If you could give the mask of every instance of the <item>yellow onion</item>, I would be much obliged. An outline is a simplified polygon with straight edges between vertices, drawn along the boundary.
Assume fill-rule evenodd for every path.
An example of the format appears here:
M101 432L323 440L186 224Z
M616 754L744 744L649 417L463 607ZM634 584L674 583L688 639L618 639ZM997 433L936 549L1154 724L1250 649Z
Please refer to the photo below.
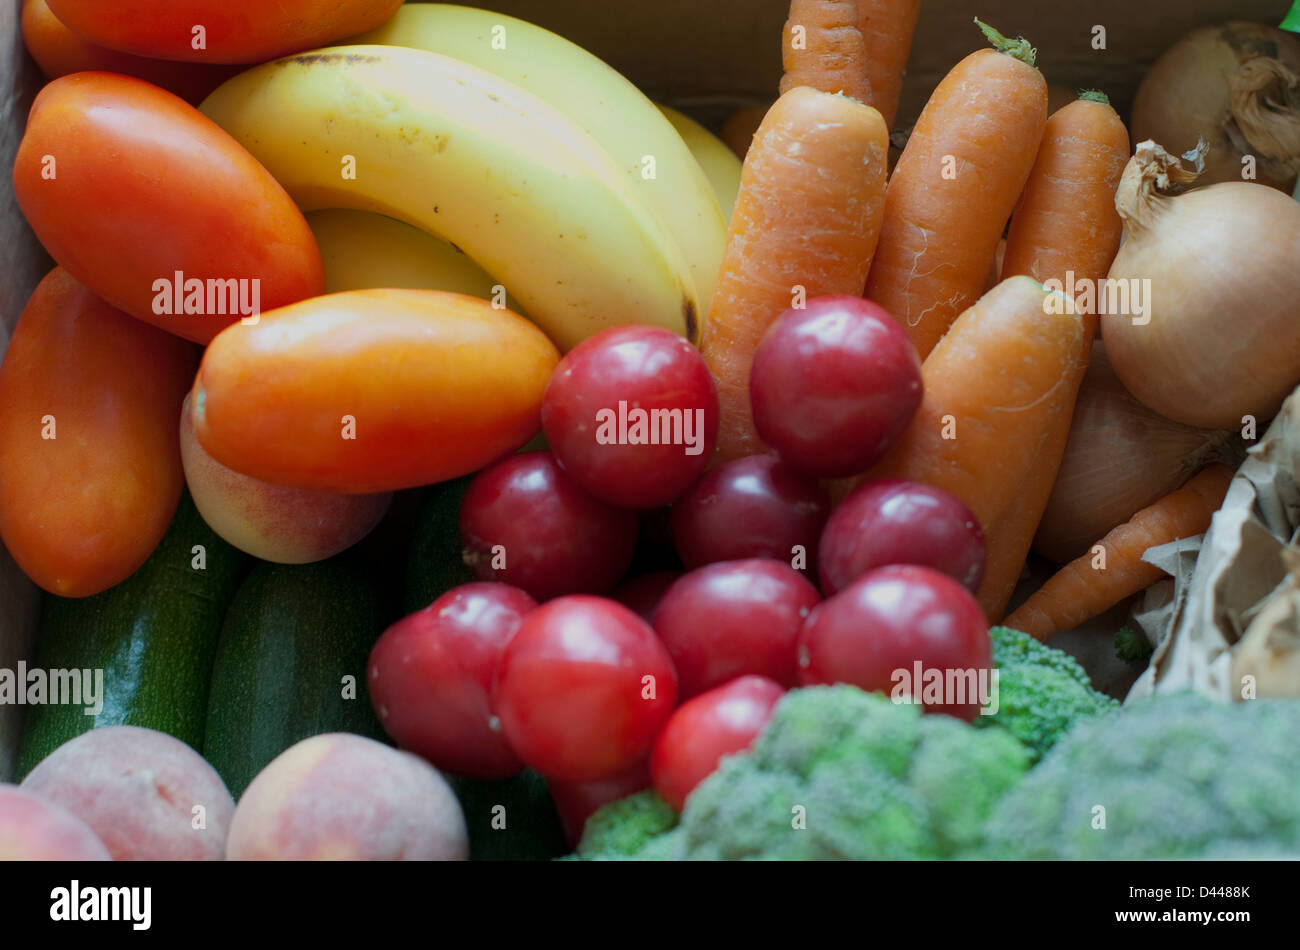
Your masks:
M1153 139L1176 153L1190 150L1202 137L1209 146L1201 185L1243 179L1243 156L1254 156L1255 180L1290 193L1300 169L1300 36L1263 24L1239 21L1198 29L1184 36L1160 57L1145 76L1133 102L1131 121L1133 141Z
M1115 204L1124 223L1125 239L1111 267L1098 308L1109 360L1121 382L1145 405L1168 418L1205 429L1241 428L1252 416L1260 431L1300 380L1300 204L1281 192L1256 183L1226 182L1169 196L1176 186L1196 179L1196 175L1154 142L1140 142L1121 179Z
M1112 529L1181 485L1209 461L1224 461L1235 465L1242 457L1242 444L1236 433L1207 431L1168 420L1142 405L1125 389L1113 372L1102 344L1097 344L1079 391L1066 450L1034 542L1034 550L1051 560L1063 564L1082 554Z

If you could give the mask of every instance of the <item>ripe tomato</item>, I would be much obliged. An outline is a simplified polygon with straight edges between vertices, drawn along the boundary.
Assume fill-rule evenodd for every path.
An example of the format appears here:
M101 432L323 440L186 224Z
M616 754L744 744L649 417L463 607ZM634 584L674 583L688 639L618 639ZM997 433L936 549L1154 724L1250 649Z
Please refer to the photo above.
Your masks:
M614 601L586 595L574 595L552 601L527 614L504 653L494 685L494 706L508 741L523 761L550 779L584 782L608 777L629 768L644 756L677 701L677 683L671 660L652 629L631 611Z
M220 84L238 72L238 67L176 62L141 57L96 45L69 29L50 11L46 0L24 0L21 18L22 33L27 49L48 80L77 72L101 70L135 77L155 84L196 105Z
M421 755L440 769L473 779L501 779L521 771L522 763L508 745L491 710L491 684L502 654L524 616L537 605L525 592L505 584L472 583L453 588L430 605L389 627L374 645L367 668L370 699L386 731L403 748Z
M338 492L367 493L415 487L465 475L518 448L536 432L543 387L560 356L538 327L507 310L495 310L487 301L441 291L388 289L344 292L315 298L263 315L257 325L233 325L205 350L190 409L198 441L217 461L237 472L277 484Z
M51 11L73 31L100 45L148 57L210 63L256 63L301 50L331 45L336 41L377 27L391 17L403 0L244 0L98 0L48 0ZM195 27L203 27L201 46Z
M992 646L983 612L969 591L950 577L925 566L892 566L874 569L812 610L799 634L800 685L847 683L894 698L922 703L927 711L945 713L973 722L985 697L978 694L982 686L992 687L986 672L992 668Z
M650 762L653 785L658 794L678 812L682 810L689 794L717 768L722 758L748 749L766 724L785 691L778 683L761 676L750 675L738 678L687 701L673 713L655 743Z
M548 781L548 788L559 815L566 839L571 847L576 847L581 838L588 818L603 806L651 787L649 760L644 758L628 769L606 778L585 782Z
M464 557L480 580L494 580L520 587L539 600L575 593L605 593L623 576L632 558L637 534L637 520L634 513L609 506L587 495L559 467L549 452L532 452L510 456L484 470L471 483L462 502L459 521Z
M16 156L13 175L15 196L33 230L51 256L90 290L124 312L190 340L205 343L247 313L268 310L324 292L322 257L306 220L284 190L252 156L219 126L179 98L142 80L109 72L71 74L47 84L37 96Z
M967 506L948 492L923 484L893 479L878 479L859 486L834 510L820 538L818 560L821 590L829 597L873 568L895 564L910 564L934 568L954 578L975 594L984 576L985 552L982 528Z
M127 578L146 560L165 532L177 506L183 485L177 418L198 357L195 346L131 318L96 297L59 267L42 280L22 313L0 367L0 537L20 567L43 589L62 596L79 597L97 593Z
M612 327L585 340L565 355L548 385L542 408L542 423L550 446L560 464L588 493L614 506L644 509L666 505L682 493L708 466L716 441L720 408L713 379L699 351L684 339L662 328L635 325Z
M803 620L821 599L812 584L788 565L768 558L715 563L692 571L674 583L663 596L653 616L653 626L669 652L678 675L681 696L689 698L744 674L760 674L788 687L795 685L797 674L797 640Z
M815 576L818 539L831 508L828 492L818 479L800 472L772 454L741 457L705 473L671 508L671 531L676 548L685 566L691 569L709 563L767 556L793 564L799 547L803 550L809 576Z
M906 428L923 399L921 361L901 325L885 309L862 297L828 296L808 300L804 309L786 311L766 332L754 354L750 384L754 423L759 436L793 466L820 477L848 476L862 472L877 462Z

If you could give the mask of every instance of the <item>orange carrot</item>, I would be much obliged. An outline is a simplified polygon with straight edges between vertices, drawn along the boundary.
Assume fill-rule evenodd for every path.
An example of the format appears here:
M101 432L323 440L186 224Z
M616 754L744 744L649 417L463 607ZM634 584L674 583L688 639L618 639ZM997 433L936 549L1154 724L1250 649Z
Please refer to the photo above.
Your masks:
M875 106L882 114L888 127L893 127L906 66L919 13L921 0L857 0L859 15L859 28L865 43L868 78Z
M879 250L864 293L902 322L923 360L957 317L977 299L984 287L1003 230L1030 173L1046 121L1046 82L1033 64L1036 53L1026 40L1011 41L981 25L997 48L973 52L952 69L935 90L912 133L889 182Z
M1117 249L1122 229L1113 198L1128 157L1128 132L1102 94L1087 94L1051 115L1030 177L1013 216L1002 267L1003 276L1028 275L1056 290L1073 288L1087 330L1081 366L1086 364L1098 322L1095 305L1097 283L1105 278ZM1072 421L1072 411L1062 414L1023 483L1014 508L985 531L986 572L977 597L991 623L1001 617L1018 581L1056 479Z
M970 508L986 531L1020 502L1021 488L1036 461L1047 451L1060 419L1070 415L1085 364L1083 355L1089 342L1082 317L1064 295L1051 293L1029 278L1015 277L1001 283L960 316L923 365L924 399L908 429L886 457L863 478L897 478L920 482L952 492Z
M719 278L699 346L717 382L721 408L718 456L724 461L764 451L753 425L749 399L749 374L753 353L766 328L795 302L796 295L859 294L876 246L882 212L888 139L885 125L877 110L846 97L798 86L778 99L763 120L746 157Z
M1125 126L1103 93L1088 92L1049 117L1031 174L1011 221L1001 276L1025 274L1055 289L1074 287L1082 310L1095 316L1095 293L1099 282L1105 279L1119 246L1123 226L1115 206L1115 194L1129 155L1129 138Z
M1071 410L1060 415L1021 483L1014 505L994 523L985 527L985 573L976 597L988 621L994 624L1002 617L1023 573L1032 541L1047 505L1063 458L1073 415ZM1091 341L1086 323L1092 318L1081 315L1085 323L1085 354Z
M1127 523L1112 530L1091 551L1065 566L1004 621L1006 625L1042 640L1061 630L1072 628L1101 613L1160 579L1165 573L1141 559L1147 549L1207 531L1214 513L1222 504L1234 473L1229 467L1217 463L1204 469L1184 486L1134 515Z
M792 0L783 36L783 63L785 71L779 89L783 94L799 86L806 86L828 93L841 93L868 105L872 103L872 94L867 75L867 53L863 37L858 27L858 6L856 0Z

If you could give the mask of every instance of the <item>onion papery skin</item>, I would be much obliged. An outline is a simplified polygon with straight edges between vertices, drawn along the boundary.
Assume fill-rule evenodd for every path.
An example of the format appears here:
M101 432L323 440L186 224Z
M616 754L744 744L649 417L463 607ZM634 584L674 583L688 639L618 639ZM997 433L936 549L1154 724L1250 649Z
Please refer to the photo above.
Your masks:
M1110 269L1108 286L1129 288L1128 303L1112 292L1101 311L1102 337L1116 375L1139 401L1169 419L1205 429L1240 429L1252 416L1260 431L1300 380L1300 204L1278 191L1254 183L1226 182L1171 197L1160 192L1170 183L1194 178L1154 142L1141 142L1125 171L1115 202L1125 225L1125 239Z
M1152 138L1177 155L1195 147L1199 135L1210 145L1199 186L1243 179L1243 156L1254 155L1254 181L1291 193L1300 169L1300 84L1291 81L1300 75L1300 36L1264 24L1236 21L1191 31L1162 54L1143 79L1133 102L1130 126L1134 142Z
M1241 455L1240 441L1235 432L1212 432L1173 422L1142 405L1121 384L1110 366L1103 345L1097 345L1079 392L1068 441L1058 475L1034 541L1034 551L1061 565L1081 555L1109 532L1184 483L1209 461L1237 461Z

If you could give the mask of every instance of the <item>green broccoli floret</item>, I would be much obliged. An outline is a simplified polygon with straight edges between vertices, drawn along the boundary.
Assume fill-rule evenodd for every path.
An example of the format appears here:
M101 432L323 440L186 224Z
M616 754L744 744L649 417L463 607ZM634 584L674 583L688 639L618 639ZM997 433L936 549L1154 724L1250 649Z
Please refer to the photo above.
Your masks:
M1280 846L1267 843L1233 841L1213 845L1195 856L1195 860L1220 861L1300 861L1300 843L1293 843L1289 846Z
M1237 704L1216 704L1197 695L1186 693L1143 700L1114 715L1084 721L1064 737L1020 785L998 803L986 828L986 852L989 857L1015 859L1186 859L1233 853L1283 854L1300 850L1300 795L1295 784L1300 772L1300 702L1287 699L1256 699Z
M628 857L633 860L648 861L665 861L684 860L685 856L682 852L682 842L674 830L649 840L645 846Z
M650 840L672 829L677 823L677 816L671 806L652 790L646 790L603 806L587 819L576 853L580 858L592 860L625 857L639 850Z
M1125 625L1118 630L1114 639L1116 655L1125 662L1146 664L1153 652L1153 648L1144 634L1129 625Z
M678 828L654 840L632 857L639 859L919 859L955 857L972 851L980 845L983 824L994 804L1028 769L1028 753L1008 734L1000 730L977 731L961 721L940 714L922 715L916 705L895 703L848 685L799 688L783 698L750 753L725 758L717 771L689 796Z
M1064 652L1045 645L1027 634L1005 627L996 627L991 630L994 663L998 668L998 710L993 715L979 715L974 723L977 727L998 726L1015 736L1028 750L1032 761L1037 762L1078 720L1117 709L1118 701L1093 689L1087 674L1074 658Z

